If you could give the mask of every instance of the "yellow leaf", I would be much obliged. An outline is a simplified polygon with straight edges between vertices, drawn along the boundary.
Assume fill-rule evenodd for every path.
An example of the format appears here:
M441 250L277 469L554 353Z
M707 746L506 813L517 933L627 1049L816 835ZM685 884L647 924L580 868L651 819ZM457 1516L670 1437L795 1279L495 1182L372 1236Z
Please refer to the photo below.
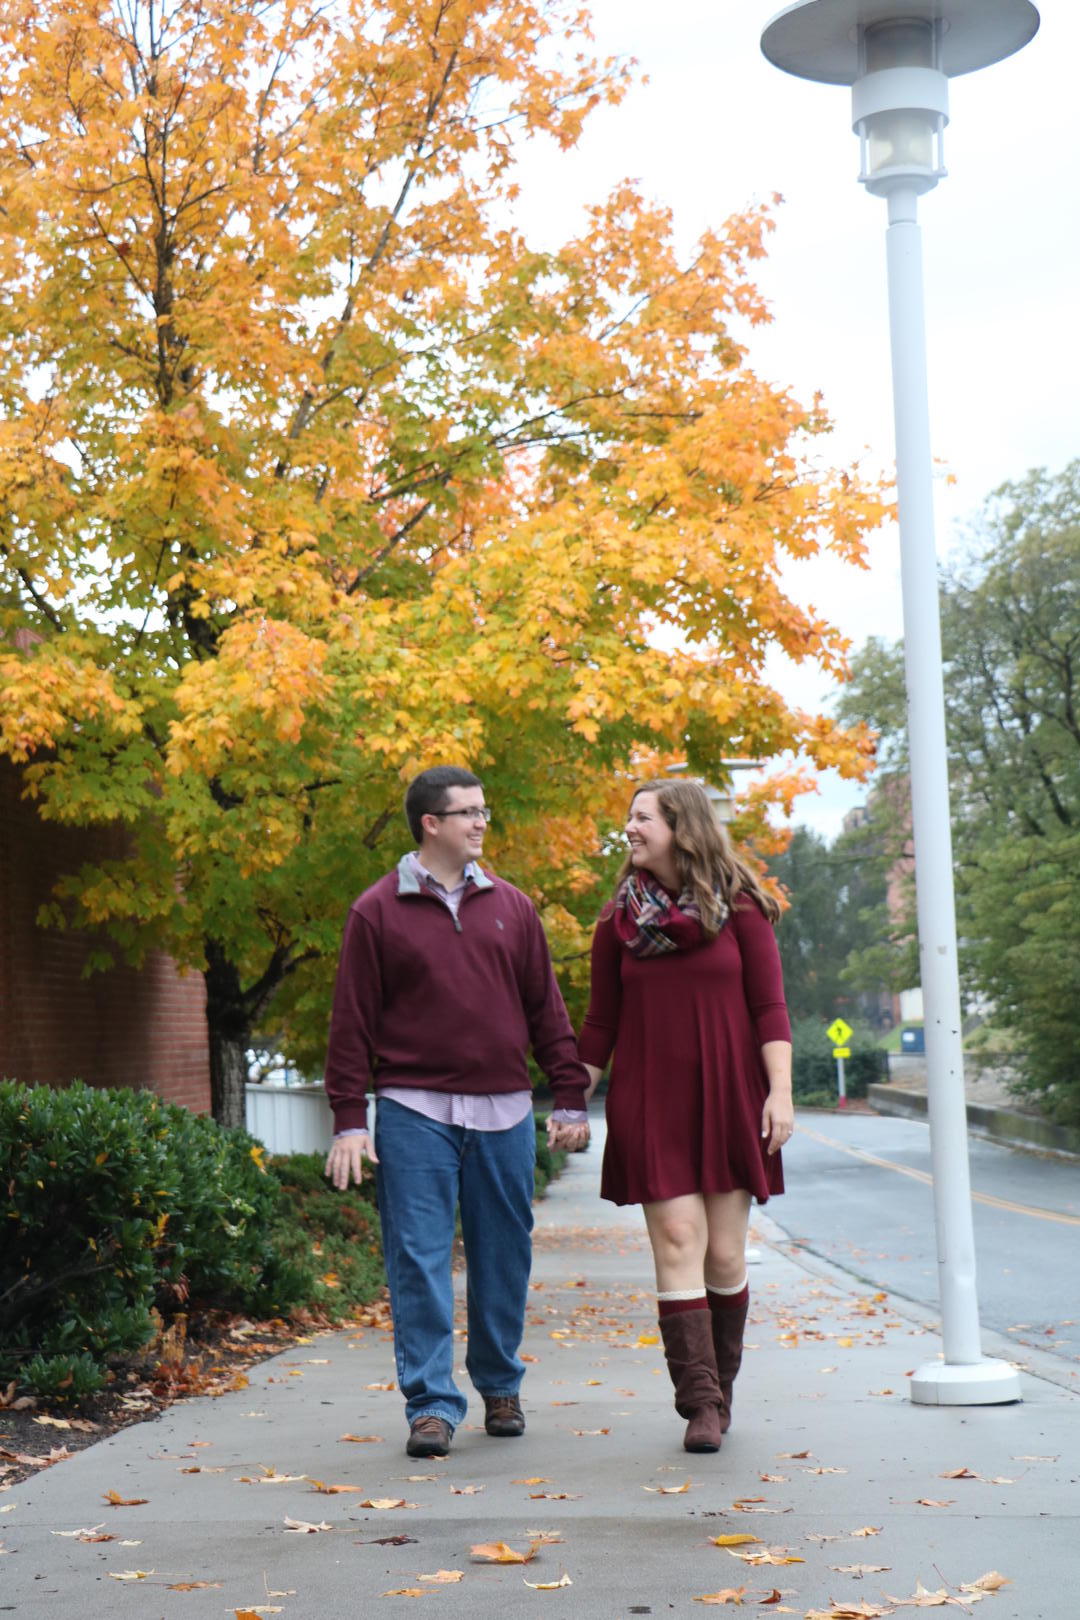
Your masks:
M713 1545L727 1548L760 1542L760 1538L749 1534L741 1533L732 1533L709 1538Z

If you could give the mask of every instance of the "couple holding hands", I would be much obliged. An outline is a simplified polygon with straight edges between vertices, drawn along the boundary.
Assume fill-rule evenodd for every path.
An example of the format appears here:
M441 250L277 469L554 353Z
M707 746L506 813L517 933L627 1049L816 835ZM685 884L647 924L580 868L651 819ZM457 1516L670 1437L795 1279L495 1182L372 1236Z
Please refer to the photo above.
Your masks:
M467 1265L467 1372L484 1403L486 1433L509 1438L523 1434L521 1344L530 1271L535 1130L527 1058L530 1050L550 1084L555 1104L546 1128L551 1145L577 1150L589 1142L588 1100L611 1056L601 1196L617 1204L642 1204L655 1264L661 1337L689 1452L716 1452L728 1427L748 1307L745 1248L750 1203L783 1191L780 1150L793 1131L790 1034L774 928L780 909L734 850L699 783L661 780L637 787L626 818L627 858L593 936L590 1008L577 1041L556 982L543 929L531 900L479 864L490 812L479 777L455 766L422 772L408 787L404 810L417 848L352 904L346 926L333 1004L325 1085L336 1128L325 1171L338 1189L360 1181L365 1158L375 1166L399 1385L406 1399L410 1457L445 1456L468 1405L454 1382L452 1247L458 1210ZM369 1130L365 1095L373 1084L377 1100L374 1131Z

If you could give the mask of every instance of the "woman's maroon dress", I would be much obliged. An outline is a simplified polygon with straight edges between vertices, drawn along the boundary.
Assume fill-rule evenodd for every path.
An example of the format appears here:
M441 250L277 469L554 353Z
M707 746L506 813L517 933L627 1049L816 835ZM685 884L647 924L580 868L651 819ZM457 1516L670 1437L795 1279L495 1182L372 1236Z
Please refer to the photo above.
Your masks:
M784 1187L780 1153L768 1157L761 1136L761 1117L769 1086L760 1050L765 1041L791 1040L774 929L754 900L742 898L715 939L693 950L637 958L617 939L610 914L599 921L593 941L591 1001L578 1046L582 1061L602 1069L615 1050L606 1101L607 1139L600 1195L617 1204L648 1203L682 1195L747 1189L761 1204Z

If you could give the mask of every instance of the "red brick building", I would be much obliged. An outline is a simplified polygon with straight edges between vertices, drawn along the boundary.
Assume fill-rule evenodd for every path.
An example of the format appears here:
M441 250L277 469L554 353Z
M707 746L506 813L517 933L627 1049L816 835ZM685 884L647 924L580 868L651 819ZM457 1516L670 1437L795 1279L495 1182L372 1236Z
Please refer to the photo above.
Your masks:
M55 879L95 856L122 854L123 831L73 829L40 820L32 803L22 798L19 771L8 762L0 760L0 1076L35 1085L62 1086L77 1078L91 1085L141 1087L198 1112L210 1111L210 1085L204 985L200 974L181 975L169 957L155 952L141 970L123 966L82 977L89 946L85 935L40 928L35 921L39 907L50 900Z

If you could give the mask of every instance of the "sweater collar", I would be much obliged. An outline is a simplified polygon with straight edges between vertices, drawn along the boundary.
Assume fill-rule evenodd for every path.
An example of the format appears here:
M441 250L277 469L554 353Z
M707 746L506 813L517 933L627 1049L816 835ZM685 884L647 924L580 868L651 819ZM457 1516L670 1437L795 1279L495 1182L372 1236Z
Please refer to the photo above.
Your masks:
M417 863L411 851L402 857L397 866L397 893L399 897L419 894L423 892ZM464 878L472 880L474 887L481 891L490 889L494 887L493 879L488 876L476 862L470 861L464 869Z

